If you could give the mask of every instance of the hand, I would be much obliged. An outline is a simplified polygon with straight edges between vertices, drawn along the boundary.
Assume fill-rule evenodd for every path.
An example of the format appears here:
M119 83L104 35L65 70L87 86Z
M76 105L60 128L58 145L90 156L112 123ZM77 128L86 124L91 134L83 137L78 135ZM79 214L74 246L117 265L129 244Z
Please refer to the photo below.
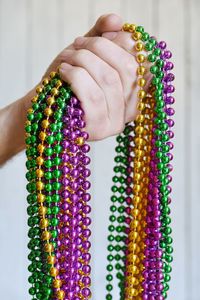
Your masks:
M138 65L135 60L134 43L130 33L121 31L115 32L104 32L101 37L80 37L76 39L71 47L66 49L61 53L62 61L61 65L59 69L62 79L70 84L73 91L79 99L85 112L86 126L86 130L89 134L90 140L100 140L109 136L122 132L126 123L135 119L137 112L137 91L138 93L136 71ZM148 75L146 79L148 82L150 76Z
M31 104L31 99L35 94L35 88L27 94L27 95L4 108L0 110L0 126L1 130L0 135L0 145L1 143L0 152L0 165L19 152L25 148L25 137L24 126L27 114L27 110ZM114 31L119 31L122 26L122 21L120 17L113 15L107 15L99 18L93 28L85 35L86 37L99 36L105 32ZM66 49L74 49L73 44L72 44L63 51L52 63L49 67L45 75L48 75L51 71L55 71L59 65L63 62L63 54Z

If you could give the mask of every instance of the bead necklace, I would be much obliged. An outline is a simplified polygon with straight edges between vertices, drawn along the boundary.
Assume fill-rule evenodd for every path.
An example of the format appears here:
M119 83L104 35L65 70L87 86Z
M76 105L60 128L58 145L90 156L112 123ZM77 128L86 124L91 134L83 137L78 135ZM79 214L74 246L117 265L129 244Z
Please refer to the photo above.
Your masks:
M110 211L109 224L106 287L107 292L104 299L113 300L113 290L118 286L120 300L140 299L145 300L162 300L167 298L169 286L173 250L172 246L170 208L171 178L172 164L171 166L173 144L171 140L174 135L172 130L174 110L171 106L175 102L172 94L174 90L172 83L174 76L171 72L174 64L170 61L172 54L166 48L166 42L159 42L144 31L144 27L126 23L122 30L131 33L132 38L135 42L134 53L138 66L136 72L137 78L138 114L135 121L126 124L124 131L116 137L116 152ZM87 145L88 135L84 130L85 125L84 114L79 101L71 90L69 85L61 81L58 73L52 72L49 78L45 78L42 83L36 90L37 95L32 99L32 107L28 111L25 129L26 131L27 178L28 224L30 228L28 232L30 252L28 256L30 263L28 269L31 274L29 278L30 287L29 292L33 300L42 299L78 300L91 298L90 235L90 195L88 191L90 184L88 180L90 173L88 166L90 159L87 154L91 148ZM146 78L147 70L152 76L148 89Z

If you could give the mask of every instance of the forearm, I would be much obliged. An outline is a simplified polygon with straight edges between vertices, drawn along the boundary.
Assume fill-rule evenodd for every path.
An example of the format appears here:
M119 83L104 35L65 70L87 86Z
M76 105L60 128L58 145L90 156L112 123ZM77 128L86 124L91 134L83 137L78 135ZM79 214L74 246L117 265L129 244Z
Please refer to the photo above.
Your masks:
M27 109L31 106L31 99L35 93L35 88L26 95L20 99L0 110L0 166L4 163L10 158L18 153L25 148L25 132L24 127L26 119L26 113Z

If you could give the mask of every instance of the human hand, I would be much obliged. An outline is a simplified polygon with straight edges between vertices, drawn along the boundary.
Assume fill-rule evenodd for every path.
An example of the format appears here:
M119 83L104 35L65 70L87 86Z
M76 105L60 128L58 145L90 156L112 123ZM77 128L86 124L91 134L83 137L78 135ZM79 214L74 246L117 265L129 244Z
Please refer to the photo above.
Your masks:
M73 91L80 100L85 113L86 126L86 130L89 134L90 140L99 140L122 132L126 123L135 119L137 112L137 91L138 93L136 70L138 66L134 57L136 53L134 50L134 41L128 32L122 32L120 27L120 30L102 33L102 36L96 37L80 37L75 40L72 46L66 49L61 53L62 61L59 70L62 79L70 84ZM150 75L146 74L147 86L150 79ZM118 19L121 26L120 17L113 15L111 17Z

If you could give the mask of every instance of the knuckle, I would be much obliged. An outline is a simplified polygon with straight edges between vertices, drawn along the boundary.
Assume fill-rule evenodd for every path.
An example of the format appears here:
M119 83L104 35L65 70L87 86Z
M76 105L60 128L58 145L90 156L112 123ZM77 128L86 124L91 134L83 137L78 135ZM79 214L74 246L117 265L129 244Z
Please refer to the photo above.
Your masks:
M120 84L120 80L118 72L113 70L112 72L107 72L104 74L103 75L103 82L107 85L118 85Z
M84 49L80 49L75 51L74 50L73 56L73 60L78 61L76 62L84 61L87 54L88 54L88 50Z
M88 47L89 46L91 50L95 50L100 48L102 44L103 38L101 37L93 37L93 39L92 37L88 43Z

